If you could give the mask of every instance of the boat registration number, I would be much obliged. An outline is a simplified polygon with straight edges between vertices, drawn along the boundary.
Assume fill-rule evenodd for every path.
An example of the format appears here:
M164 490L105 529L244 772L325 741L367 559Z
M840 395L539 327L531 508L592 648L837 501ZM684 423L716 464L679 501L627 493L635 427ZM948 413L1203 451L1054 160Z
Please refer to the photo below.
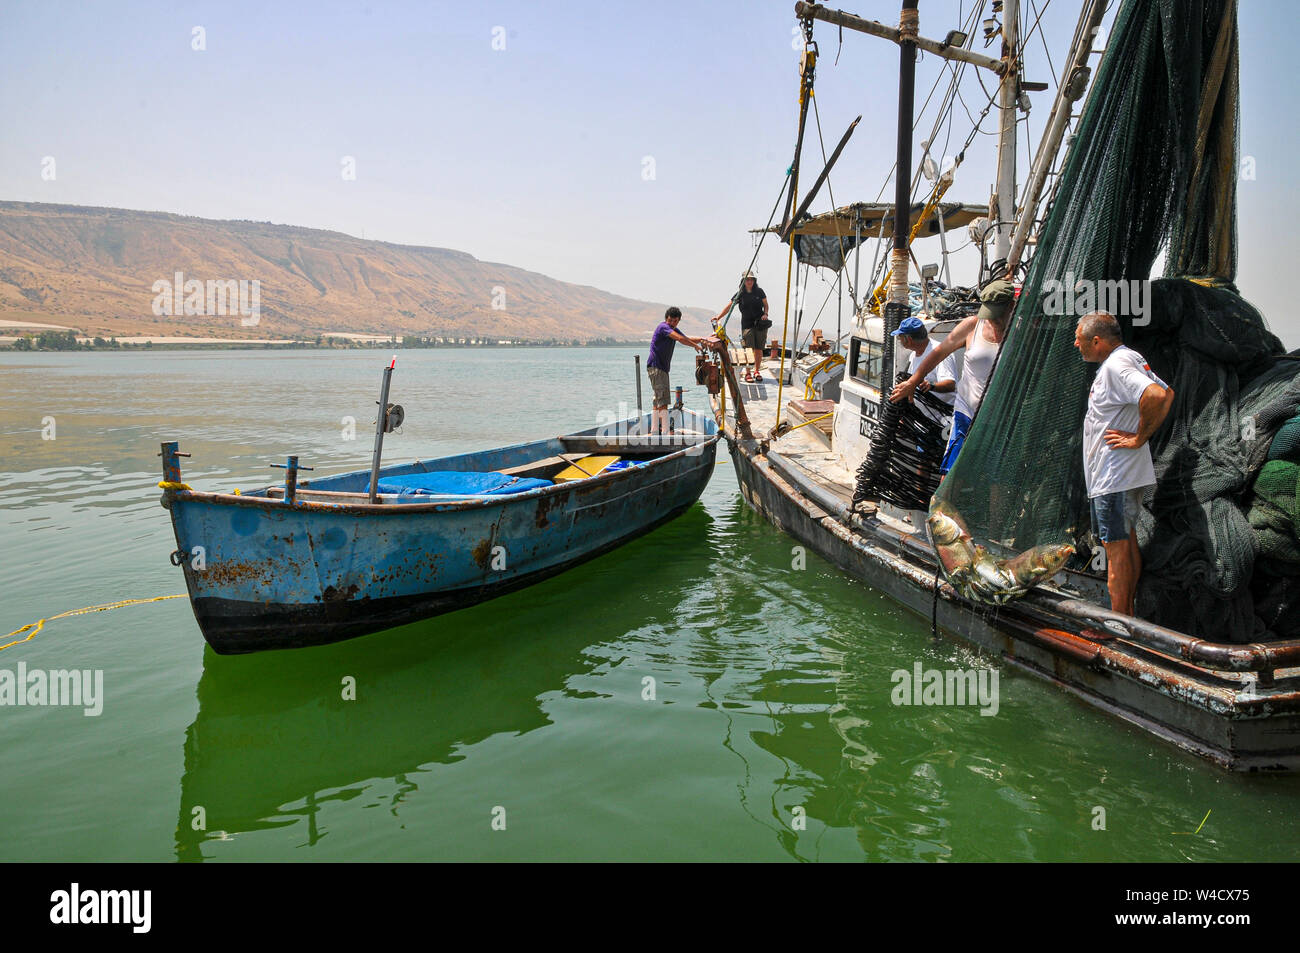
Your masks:
M860 430L860 434L864 436L870 436L872 428L879 415L879 409L878 404L864 397L861 401Z

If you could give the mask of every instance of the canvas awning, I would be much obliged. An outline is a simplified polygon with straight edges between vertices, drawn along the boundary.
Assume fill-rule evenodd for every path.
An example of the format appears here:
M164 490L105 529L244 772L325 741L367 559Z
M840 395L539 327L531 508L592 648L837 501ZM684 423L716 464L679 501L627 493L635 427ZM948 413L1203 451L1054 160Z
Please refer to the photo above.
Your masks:
M887 235L892 229L893 203L870 203L860 202L808 217L796 226L793 234L854 238L859 221L863 238L880 236L883 223ZM981 216L988 217L988 205L943 202L937 207L943 216L943 226L946 231L963 227ZM934 214L917 233L917 237L925 237L939 234L938 214ZM925 204L918 202L911 205L911 224L915 224ZM779 232L779 228L775 226L767 231ZM765 229L754 229L759 233Z
M864 241L893 231L893 205L882 203L856 203L806 218L792 231L795 253L801 263L838 270L843 267L845 259L855 246L858 233ZM939 234L939 214L943 214L943 229L947 231L963 227L979 217L988 215L988 206L957 203L941 203L917 232L918 239ZM911 222L914 226L925 207L925 203L914 203L911 208ZM771 227L768 231L779 234L779 227Z

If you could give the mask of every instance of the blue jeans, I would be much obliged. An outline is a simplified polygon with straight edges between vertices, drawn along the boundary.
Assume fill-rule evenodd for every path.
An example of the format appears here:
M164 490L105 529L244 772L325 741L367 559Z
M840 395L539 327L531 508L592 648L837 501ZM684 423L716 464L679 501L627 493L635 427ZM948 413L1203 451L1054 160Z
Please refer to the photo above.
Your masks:
M954 411L952 419L952 432L940 468L940 474L946 475L955 463L966 438L972 419L960 412Z
M1112 543L1127 539L1136 527L1145 487L1106 494L1089 499L1093 531L1103 543Z

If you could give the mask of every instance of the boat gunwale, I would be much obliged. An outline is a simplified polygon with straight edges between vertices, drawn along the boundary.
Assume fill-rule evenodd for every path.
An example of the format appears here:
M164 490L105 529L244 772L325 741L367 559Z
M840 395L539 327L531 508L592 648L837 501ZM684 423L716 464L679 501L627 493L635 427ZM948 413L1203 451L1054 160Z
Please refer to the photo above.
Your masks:
M417 514L470 511L544 498L577 487L590 487L603 480L612 484L625 477L630 479L658 464L688 456L703 456L706 448L715 447L724 435L720 429L711 434L703 435L704 439L681 447L671 453L649 459L639 466L600 473L593 477L538 487L517 494L487 495L468 499L422 503L403 502L375 503L338 503L300 499L289 501L264 496L164 487L165 505L173 501L262 508L270 510L315 512L325 514L369 515ZM540 445L565 437L589 436L579 433L480 451L485 453ZM327 477L333 479L361 474L369 474L369 470L355 470ZM254 491L261 492L281 485L272 484ZM429 463L450 458L442 457L416 463ZM301 490L310 491L310 485L301 485Z

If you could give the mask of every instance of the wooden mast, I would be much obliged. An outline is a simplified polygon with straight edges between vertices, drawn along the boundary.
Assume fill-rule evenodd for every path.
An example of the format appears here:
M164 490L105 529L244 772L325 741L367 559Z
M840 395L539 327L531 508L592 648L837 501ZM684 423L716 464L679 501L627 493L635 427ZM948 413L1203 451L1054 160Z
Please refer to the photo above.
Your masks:
M830 10L819 4L800 1L795 6L796 17L802 18L809 17L835 25L900 43L902 39L900 31L880 23L841 11ZM1006 67L1002 61L955 46L917 35L909 39L917 48L951 61L965 62L1001 74Z

